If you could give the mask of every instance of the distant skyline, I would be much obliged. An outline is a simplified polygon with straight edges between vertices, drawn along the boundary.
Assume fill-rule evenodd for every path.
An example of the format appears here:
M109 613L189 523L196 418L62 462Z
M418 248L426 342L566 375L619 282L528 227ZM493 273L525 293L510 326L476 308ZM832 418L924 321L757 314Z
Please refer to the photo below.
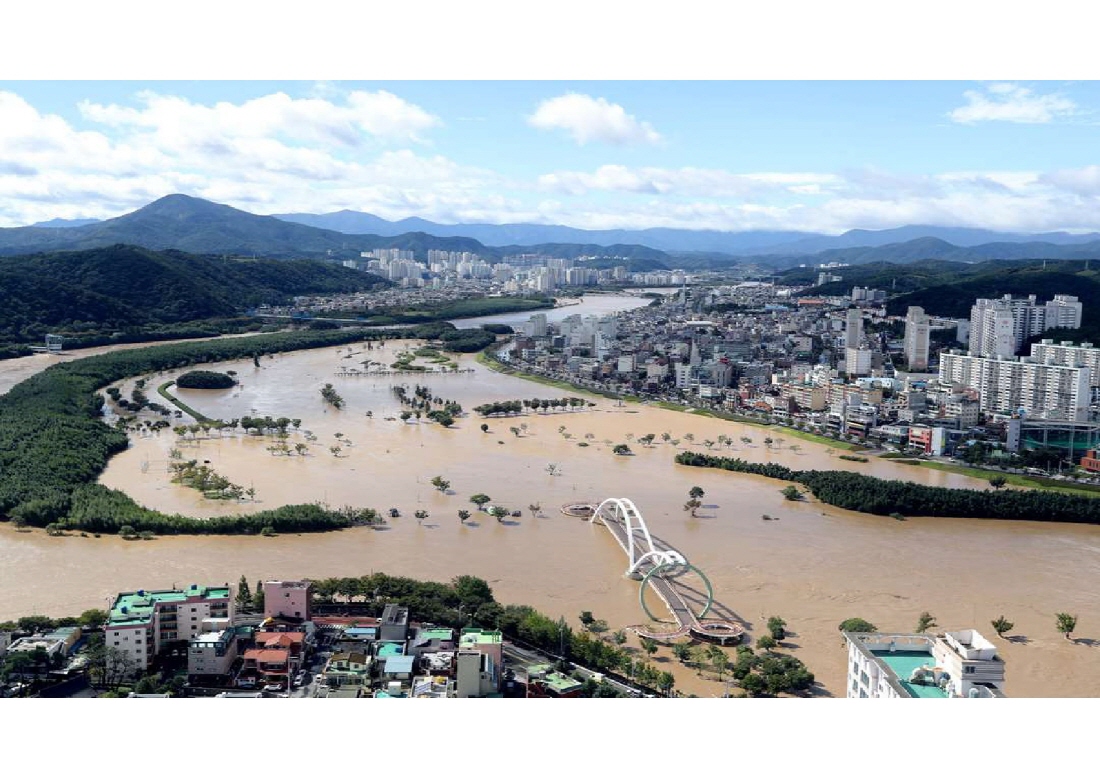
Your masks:
M110 218L172 193L190 194L260 214L357 210L392 219L415 216L443 223L542 223L590 229L666 227L739 231L765 229L839 233L852 228L882 229L911 224L978 227L1005 231L1100 230L1100 90L1097 82L552 81L378 82L257 81L53 82L0 82L0 227L20 226L55 218Z

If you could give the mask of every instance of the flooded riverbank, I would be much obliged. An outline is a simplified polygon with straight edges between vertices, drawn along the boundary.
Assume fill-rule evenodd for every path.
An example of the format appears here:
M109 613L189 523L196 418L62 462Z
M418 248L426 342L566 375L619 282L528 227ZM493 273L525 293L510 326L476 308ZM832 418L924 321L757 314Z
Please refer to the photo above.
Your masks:
M208 416L228 419L245 415L301 418L301 430L287 440L307 444L307 455L271 455L271 438L224 437L182 442L171 431L134 439L130 449L112 459L100 482L123 490L148 507L197 516L250 511L309 501L401 510L385 530L358 529L325 534L272 537L164 537L145 542L22 533L0 524L0 620L32 613L60 616L103 605L118 590L203 582L234 583L238 578L351 576L376 571L442 580L468 572L488 579L500 601L528 603L574 624L580 611L588 609L615 629L642 622L636 582L623 578L627 559L606 530L560 514L562 503L624 495L639 505L653 533L674 546L711 578L718 598L760 634L767 616L779 615L789 623L791 652L807 664L828 691L843 697L846 655L836 625L847 617L863 617L884 630L912 630L920 611L931 610L941 628L975 627L993 639L989 621L1002 614L1015 623L1015 642L994 639L1006 661L1010 696L1100 696L1100 597L1089 583L1100 576L1100 527L936 518L893 519L847 512L816 503L786 501L779 492L785 484L755 476L676 466L676 450L706 450L703 441L725 435L734 439L721 453L803 469L833 468L956 488L988 488L982 480L873 458L865 463L840 460L835 449L747 425L590 397L594 408L481 420L472 406L495 400L566 397L570 393L489 371L467 356L458 360L465 373L339 378L340 367L369 358L386 364L411 344L393 340L381 351L360 345L265 357L258 370L250 360L209 366L237 372L241 385L224 391L178 391L182 400ZM172 447L257 493L255 502L213 501L170 481L167 466ZM401 420L393 385L419 383L468 410L452 428ZM662 649L658 666L675 671L678 688L703 695L722 693L722 686L680 667ZM478 491L523 515L500 524L467 501ZM1078 644L1062 639L1053 626L1058 610L1079 615ZM707 491L697 517L682 509L693 484ZM324 404L318 389L330 381L345 400L344 410ZM452 494L441 494L429 482L437 474L452 482ZM635 455L620 458L610 451L617 442L629 444ZM149 376L148 390L179 374ZM474 513L466 526L457 518L460 508ZM637 441L650 432L657 437L650 448ZM412 515L417 509L430 513L421 524ZM529 505L542 505L542 517L533 517ZM764 446L768 434L781 444Z
M239 372L241 386L221 392L179 392L186 402L211 417L261 415L296 417L316 438L305 456L271 456L269 439L229 438L180 443L170 431L135 440L131 449L113 458L101 481L156 509L200 516L265 509L284 503L315 501L401 510L386 529L271 538L217 537L162 538L145 543L0 531L1 618L36 610L56 615L96 605L120 588L200 581L231 582L240 577L361 575L375 570L435 580L469 572L489 579L501 601L528 603L573 622L584 608L618 628L642 622L636 582L622 578L626 557L605 530L559 514L562 503L624 495L635 500L655 534L679 549L711 578L719 599L759 632L768 615L781 615L791 627L793 649L832 694L844 695L845 654L835 625L849 616L866 618L885 630L909 630L922 610L930 610L943 628L975 627L991 634L988 621L1004 613L1027 642L997 642L1008 663L1008 693L1027 696L1100 695L1095 647L1067 642L1054 629L1054 611L1080 614L1080 637L1090 638L1100 610L1093 588L1080 583L1100 575L1100 530L1094 527L934 518L893 519L846 512L815 503L786 501L779 492L783 484L760 477L681 467L672 462L676 449L703 449L703 441L725 433L735 441L726 454L802 468L835 468L952 487L987 488L972 478L874 459L866 463L842 461L826 445L790 440L768 449L761 428L602 399L586 410L483 420L470 413L449 430L430 423L401 422L392 385L418 383L468 409L485 401L569 395L560 391L489 371L466 356L459 362L472 373L342 379L333 376L349 350L329 348L266 358L258 371L249 361L218 365ZM211 501L168 480L168 453L174 445L233 481L257 489L256 503ZM468 496L480 492L524 515L501 524L470 504ZM676 667L678 687L709 696L721 687ZM347 403L339 412L322 403L318 388L331 381ZM693 484L707 491L696 518L682 508ZM435 474L451 481L453 494L442 494L429 484ZM408 344L391 343L371 357L383 362ZM635 455L616 457L609 448L624 441ZM651 448L636 441L650 432L658 436ZM475 514L466 526L457 517L460 508ZM528 506L538 502L545 517L533 517ZM417 509L430 513L420 525L412 515ZM678 446L660 439L666 430Z

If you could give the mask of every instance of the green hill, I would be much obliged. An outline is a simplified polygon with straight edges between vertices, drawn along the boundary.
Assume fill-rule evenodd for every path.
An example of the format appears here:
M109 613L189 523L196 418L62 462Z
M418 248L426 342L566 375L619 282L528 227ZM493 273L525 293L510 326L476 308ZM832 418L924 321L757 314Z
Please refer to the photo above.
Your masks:
M255 305L287 302L294 294L356 292L389 283L377 276L314 260L231 259L187 254L175 251L158 252L125 244L89 250L0 258L0 348L40 341L47 331L75 337L154 328L237 316Z

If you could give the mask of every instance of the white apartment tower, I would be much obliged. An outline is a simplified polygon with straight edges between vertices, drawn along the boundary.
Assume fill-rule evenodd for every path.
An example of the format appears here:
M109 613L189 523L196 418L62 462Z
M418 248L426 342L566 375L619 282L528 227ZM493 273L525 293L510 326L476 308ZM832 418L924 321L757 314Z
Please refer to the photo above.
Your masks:
M871 374L872 364L872 351L866 348L848 347L845 351L845 372L850 376L865 376Z
M976 357L954 351L941 354L939 376L941 382L969 388L978 391L981 411L1011 414L1020 410L1030 418L1082 422L1087 420L1090 397L1089 372L1088 367L1066 366L1041 363L1028 358L1013 359Z
M978 299L971 310L969 353L975 356L994 357L998 356L1013 357L1027 338L1053 328L1077 328L1081 325L1082 305L1074 295L1056 295L1053 300L1044 304L1037 303L1035 294L1024 298L1013 298L1010 294L998 299Z
M862 311L858 308L851 308L847 311L846 318L846 333L845 346L848 348L858 348L862 335Z
M921 307L910 306L907 313L905 327L904 354L910 371L922 371L927 369L929 357L929 345L930 327L929 318Z
M1084 367L1088 368L1090 387L1100 387L1100 349L1087 342L1077 345L1065 340L1058 345L1052 339L1045 339L1038 343L1034 343L1031 347L1031 359L1047 364L1076 367Z

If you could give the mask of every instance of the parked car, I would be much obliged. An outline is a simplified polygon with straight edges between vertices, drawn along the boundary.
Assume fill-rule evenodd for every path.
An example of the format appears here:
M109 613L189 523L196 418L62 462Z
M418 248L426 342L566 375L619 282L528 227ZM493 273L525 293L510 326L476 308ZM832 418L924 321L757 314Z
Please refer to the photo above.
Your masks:
M294 678L293 685L295 688L299 688L303 685L307 683L308 674L305 670L301 670Z
M268 683L263 687L263 691L273 693L280 692L284 690L284 685L281 683Z

